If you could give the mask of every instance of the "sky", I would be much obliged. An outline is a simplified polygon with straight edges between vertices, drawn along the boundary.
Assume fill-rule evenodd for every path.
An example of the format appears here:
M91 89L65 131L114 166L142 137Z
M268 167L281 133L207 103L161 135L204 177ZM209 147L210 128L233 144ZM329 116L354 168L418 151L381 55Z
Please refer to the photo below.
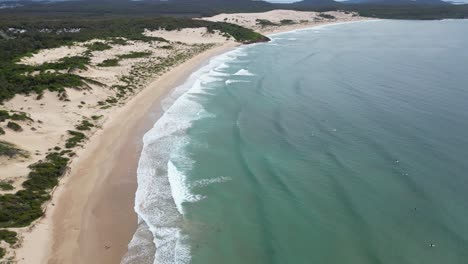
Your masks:
M266 1L274 3L288 3L300 1L301 0L264 0ZM442 1L453 2L464 3L468 3L468 0L444 0ZM13 1L11 0L0 0L0 2L11 1ZM346 1L344 0L334 0L337 1ZM32 0L35 1L42 1L40 0ZM55 0L51 0L53 1ZM13 0L14 1L16 0Z
M299 1L301 0L264 0L266 1L274 3L289 3ZM468 0L441 0L444 1L449 2L464 3L468 3ZM346 1L344 0L334 0L337 1Z

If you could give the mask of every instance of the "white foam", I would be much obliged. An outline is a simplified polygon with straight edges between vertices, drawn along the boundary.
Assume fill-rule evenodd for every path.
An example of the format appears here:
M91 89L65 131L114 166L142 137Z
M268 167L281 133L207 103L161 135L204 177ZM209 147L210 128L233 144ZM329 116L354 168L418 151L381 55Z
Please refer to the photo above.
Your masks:
M173 163L173 162L169 161L168 166L168 176L171 189L171 192L178 210L180 214L184 214L182 206L183 202L195 202L201 200L203 197L199 195L195 195L190 192L190 189L186 181L186 177L183 172L177 169Z
M190 171L193 164L185 152L185 147L190 143L186 133L187 129L191 127L193 121L203 118L209 118L215 115L206 111L196 98L208 92L212 82L224 81L223 77L229 75L217 70L229 61L233 60L244 53L236 50L211 59L209 64L192 74L184 84L176 88L162 103L165 112L155 124L152 129L145 134L143 140L144 145L137 170L138 180L138 187L135 199L135 210L139 217L148 227L154 238L153 242L156 247L154 255L154 263L162 264L175 263L188 263L190 259L190 248L186 242L187 238L182 229L183 224L184 204L200 201L203 197L192 192L192 187L200 186L226 180L222 178L202 181L198 181L191 185L187 182L187 175ZM130 245L140 245L135 241Z
M240 76L252 76L256 75L252 73L245 69L242 69L240 70L233 75Z
M192 185L194 187L205 187L212 184L219 183L223 183L232 180L230 177L225 177L223 176L221 177L209 179L203 179L195 181Z
M366 23L371 22L384 21L381 19L371 19L367 20L363 20L351 21L342 22L327 24L316 26L312 26L307 28L297 29L289 31L277 33L273 33L266 36L271 38L278 39L285 39L277 36L281 36L287 34L292 34L301 32L314 30L315 31L320 30L327 29L330 27L332 27L346 24L357 23Z
M226 80L225 83L226 85L230 85L234 83L247 83L251 81L241 80L234 80L228 79L230 80Z

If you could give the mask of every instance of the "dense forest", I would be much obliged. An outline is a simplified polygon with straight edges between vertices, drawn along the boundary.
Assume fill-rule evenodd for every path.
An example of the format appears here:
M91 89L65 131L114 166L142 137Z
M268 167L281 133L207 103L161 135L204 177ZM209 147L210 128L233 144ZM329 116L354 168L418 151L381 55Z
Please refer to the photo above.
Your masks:
M82 0L80 1L67 1L50 4L43 4L36 2L22 2L23 6L18 8L12 8L0 9L0 17L7 15L30 16L36 15L86 17L105 16L109 17L116 16L178 16L191 17L210 16L221 13L250 12L262 12L277 9L285 9L309 11L321 11L344 10L355 11L364 16L383 18L408 19L432 19L455 18L468 18L468 5L453 5L440 1L438 5L431 1L421 1L401 0L395 1L387 0L387 4L383 1L355 1L337 2L330 0L307 0L290 4L276 4L263 1L239 0L182 0L160 1L138 1L116 0Z

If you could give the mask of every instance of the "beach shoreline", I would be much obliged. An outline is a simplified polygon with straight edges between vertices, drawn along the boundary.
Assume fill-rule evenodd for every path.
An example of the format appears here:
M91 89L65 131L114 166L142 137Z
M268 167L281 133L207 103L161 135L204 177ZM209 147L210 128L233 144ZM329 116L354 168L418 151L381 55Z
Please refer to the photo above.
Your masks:
M137 226L137 217L134 211L134 198L137 186L136 170L141 149L143 135L154 123L161 114L160 103L168 93L186 80L192 72L203 66L211 58L234 48L240 44L229 42L203 52L182 63L154 81L125 105L112 114L101 130L91 137L84 148L77 152L78 156L71 164L68 173L64 176L45 209L46 214L32 226L22 242L22 246L16 252L17 263L118 263L126 252L128 244Z
M137 227L137 216L134 210L134 201L137 184L136 171L141 150L143 136L154 124L163 113L160 104L167 94L181 84L195 71L204 65L212 58L235 48L241 44L229 42L203 52L175 67L151 83L125 105L110 115L108 121L90 138L85 147L77 152L78 156L71 164L69 171L60 182L46 208L46 214L33 225L25 236L21 246L16 252L17 263L118 263L127 251L127 247ZM347 21L334 21L329 23L299 24L277 28L268 32L261 32L268 35L338 23Z

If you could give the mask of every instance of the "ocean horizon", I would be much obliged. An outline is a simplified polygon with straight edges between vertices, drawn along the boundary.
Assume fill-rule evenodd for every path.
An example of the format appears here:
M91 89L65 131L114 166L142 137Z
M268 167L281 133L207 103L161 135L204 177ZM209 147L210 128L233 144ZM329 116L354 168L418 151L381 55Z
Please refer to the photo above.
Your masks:
M135 210L139 218L139 225L122 263L357 263L464 263L468 257L467 192L468 123L468 79L466 68L468 37L468 20L416 21L379 20L326 25L271 35L272 42L243 46L211 59L208 64L193 73L185 83L174 90L162 103L164 114L144 136L144 145L139 164Z

